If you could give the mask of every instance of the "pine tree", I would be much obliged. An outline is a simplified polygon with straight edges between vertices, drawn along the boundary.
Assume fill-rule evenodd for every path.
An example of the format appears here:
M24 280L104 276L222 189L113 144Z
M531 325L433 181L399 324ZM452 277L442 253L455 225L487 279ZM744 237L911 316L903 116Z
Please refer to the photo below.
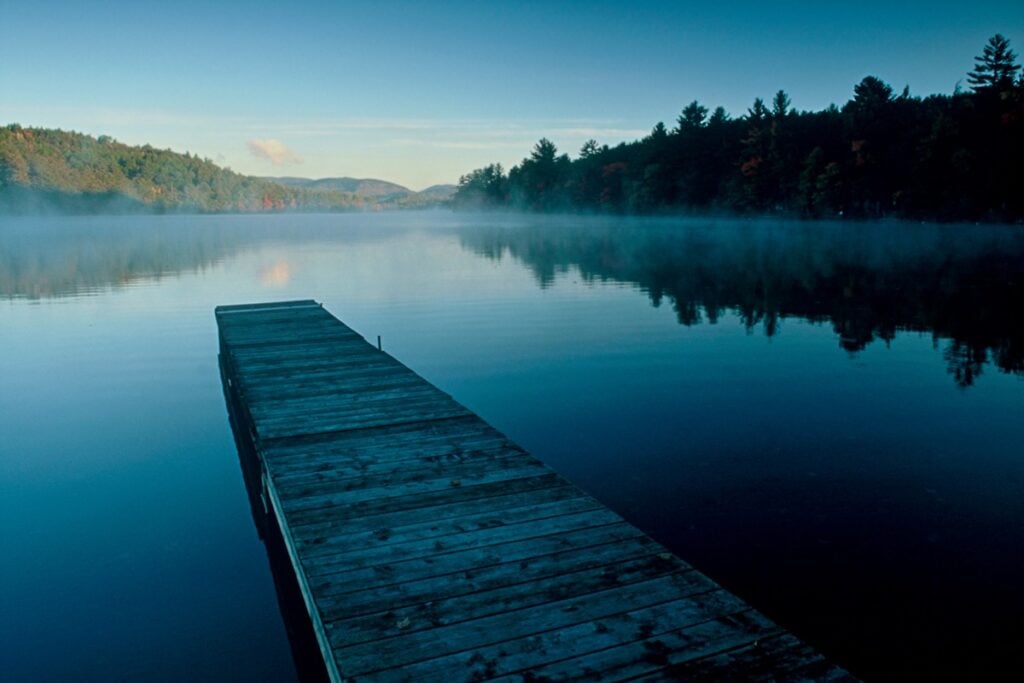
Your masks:
M586 159L596 155L600 152L600 147L595 139L590 139L585 142L580 151L579 156L580 159Z
M697 130L705 126L708 111L707 107L700 105L698 101L694 100L682 110L681 114L677 120L678 125L677 130L679 132Z
M968 81L975 91L985 90L991 88L1006 89L1013 85L1016 72L1021 68L1016 63L1017 56L1009 47L1009 40L1000 34L991 37L983 50L982 55L975 58L975 67L968 75Z
M662 144L667 137L668 132L663 122L658 122L653 128L648 139Z
M783 90L779 90L773 98L772 116L777 119L783 119L790 111L791 101L789 97Z

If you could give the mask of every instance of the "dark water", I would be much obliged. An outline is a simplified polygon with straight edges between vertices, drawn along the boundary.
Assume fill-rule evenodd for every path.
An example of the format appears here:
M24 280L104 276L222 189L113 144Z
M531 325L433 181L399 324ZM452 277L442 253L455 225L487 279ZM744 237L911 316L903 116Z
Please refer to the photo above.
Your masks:
M1019 659L1024 627L1024 229L1005 227L560 219L403 213L377 215L3 220L0 229L0 674L4 680L286 680L296 677L263 545L256 534L221 394L213 307L220 303L314 297L366 337L381 334L386 349L713 577L859 675L876 680L984 679Z

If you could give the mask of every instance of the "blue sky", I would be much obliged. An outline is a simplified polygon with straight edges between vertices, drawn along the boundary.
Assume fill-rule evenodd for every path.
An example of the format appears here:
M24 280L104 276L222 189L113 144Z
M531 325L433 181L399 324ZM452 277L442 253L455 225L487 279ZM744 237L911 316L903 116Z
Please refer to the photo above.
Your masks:
M417 188L456 180L460 174L489 162L516 163L542 135L573 155L588 137L610 144L643 136L659 119L670 125L686 103L694 99L740 116L755 98L786 89L798 109L816 109L849 99L854 84L869 73L916 94L952 91L991 34L1003 32L1018 53L1024 52L1024 2L700 2L364 2L281 3L245 2L34 2L4 2L0 22L0 121L108 134L124 142L191 151L248 174L381 177Z

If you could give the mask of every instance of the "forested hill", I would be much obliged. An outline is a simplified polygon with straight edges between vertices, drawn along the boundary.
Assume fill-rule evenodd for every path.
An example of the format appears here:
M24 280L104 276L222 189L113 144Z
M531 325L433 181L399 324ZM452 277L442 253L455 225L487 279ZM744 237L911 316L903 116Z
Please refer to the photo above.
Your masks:
M413 194L412 190L400 185L382 180L345 177L310 179L298 177L268 177L267 179L285 186L302 187L309 189L330 189L365 196L382 197L405 196Z
M386 206L415 207L434 205L447 202L455 194L456 185L434 185L418 192L398 184L378 179L342 177L314 179L291 177L268 177L267 180L290 187L297 187L314 190L334 190L353 194L362 199Z
M757 98L745 115L733 119L720 107L712 111L695 100L684 108L672 129L659 122L645 139L610 147L589 140L574 160L543 138L523 162L506 171L497 163L462 176L454 201L456 207L505 207L544 211L578 210L637 213L683 211L870 218L887 216L918 219L1024 221L1024 80L1008 41L998 34L990 40L966 77L970 88L948 95L912 96L907 88L898 94L882 80L869 76L853 87L853 98L840 108L834 105L822 111L796 111L786 93L780 90L769 104Z
M65 212L210 212L329 211L427 206L443 203L447 197L407 190L399 196L383 196L361 192L358 186L347 192L331 184L318 186L315 181L280 183L272 179L245 176L218 166L208 159L145 146L129 146L106 136L95 137L61 130L22 127L14 124L0 128L0 213Z

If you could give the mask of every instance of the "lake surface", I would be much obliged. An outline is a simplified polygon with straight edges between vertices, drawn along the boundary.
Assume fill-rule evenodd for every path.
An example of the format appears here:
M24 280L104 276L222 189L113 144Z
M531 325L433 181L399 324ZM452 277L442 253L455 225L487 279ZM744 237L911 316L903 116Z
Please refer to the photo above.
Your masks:
M855 673L873 680L983 679L1018 658L1024 631L1024 239L1021 227L934 226L467 215L433 212L386 214L2 219L0 226L0 677L10 681L293 680L296 675L263 545L253 523L218 378L214 305L313 297L368 339L381 335L385 349L715 579Z

